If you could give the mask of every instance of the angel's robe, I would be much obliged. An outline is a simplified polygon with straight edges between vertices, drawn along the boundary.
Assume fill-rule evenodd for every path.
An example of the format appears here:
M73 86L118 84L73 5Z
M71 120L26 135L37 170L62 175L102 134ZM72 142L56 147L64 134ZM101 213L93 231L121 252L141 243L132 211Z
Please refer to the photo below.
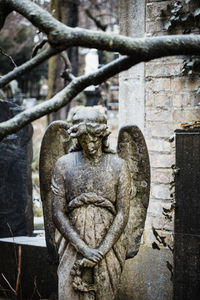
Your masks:
M66 202L65 213L75 231L79 234L80 238L91 248L97 248L102 242L116 215L120 209L119 206L121 196L129 206L130 190L130 174L125 161L119 158L117 154L111 154L103 153L98 163L85 160L81 151L70 153L62 157L57 161L52 181L53 201L55 201L55 197L64 197ZM75 248L72 244L61 235L58 228L56 234L56 238L59 254L59 265L58 269L59 287L59 300L100 299L109 300L114 299L118 287L126 256L126 240L124 235L124 231L120 232L119 239L101 261L92 268L86 268L82 274L83 280L88 281L96 286L96 292L80 292L75 290L72 285L72 277L70 273L75 262L83 257Z

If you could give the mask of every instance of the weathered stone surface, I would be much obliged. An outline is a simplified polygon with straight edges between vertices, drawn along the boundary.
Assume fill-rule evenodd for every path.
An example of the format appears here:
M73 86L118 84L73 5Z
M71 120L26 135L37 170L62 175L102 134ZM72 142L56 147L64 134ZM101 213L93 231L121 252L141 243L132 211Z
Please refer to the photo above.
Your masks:
M166 9L167 5L170 4L170 1L164 1L160 2L156 1L156 2L151 1L151 3L147 3L147 8L146 15L147 21L148 19L151 20L155 20L156 18L160 18L160 10L162 9ZM169 12L168 13L169 15Z
M172 126L172 125L170 126L166 119L161 120L164 122L154 122L152 126L151 127L152 133L152 137L160 137L167 138L169 139L172 135L174 131L173 127Z
M172 173L172 169L154 169L152 173L152 183L162 183L162 184L164 183L169 184L173 179Z
M171 149L169 141L163 140L164 139L152 138L150 139L148 139L147 142L148 150L151 151L161 152L165 153L169 153Z
M32 196L31 161L32 163L32 126L28 125L16 133L8 136L0 144L0 167L1 171L0 176L0 237L16 236L23 235L31 235L33 227ZM10 102L0 100L0 122L5 121L23 110L20 106Z
M190 94L189 96L188 93L183 94L181 93L173 95L172 101L173 99L173 105L174 107L178 107L191 106L192 103L191 102L192 98Z
M170 199L170 196L171 192L169 188L169 184L152 184L151 189L151 195L153 198L162 199Z
M146 110L146 120L149 121L158 122L156 121L161 121L165 120L169 122L172 122L172 114L171 110L167 109L163 110L165 109L157 108L150 108L150 110L149 108L147 112Z
M170 107L172 102L171 99L171 98L168 93L156 93L158 94L154 94L155 104L155 106L160 107L167 108L165 107Z
M52 197L48 194L49 178L46 173L47 169L51 174L50 166L52 162L52 155L48 154L53 143L46 147L52 136L60 135L61 124L57 123L57 127L52 124L48 128L43 140L41 155L42 167L41 171L42 185L42 198L46 195L46 199L52 208L52 215L56 230L55 235L55 241L58 249L59 259L58 275L59 279L59 300L92 299L114 299L117 291L123 266L126 258L134 257L138 252L149 200L150 178L150 170L148 154L143 135L137 126L126 126L120 130L118 142L118 153L114 153L108 146L107 139L109 134L106 117L95 108L80 108L72 118L72 125L68 131L69 137L77 139L72 151L59 158L59 152L52 179ZM44 212L45 223L52 222L52 218L49 218L49 210ZM43 155L48 163L45 167ZM56 144L58 149L63 148ZM46 186L45 181L44 174L46 174ZM55 154L55 148L51 152ZM61 140L61 144L65 141Z
M122 126L132 124L136 124L144 132L144 116L145 112L144 107L145 90L144 79L144 63L140 63L135 66L124 72L120 73L119 78L119 125ZM144 37L145 31L145 0L136 1L138 0L129 0L125 1L121 0L120 3L120 34L132 37Z
M166 249L162 248L161 250L155 250L147 246L141 246L138 255L134 258L126 261L125 267L122 275L121 282L118 294L117 300L156 300L171 300L172 290L172 286L171 275L166 265L167 261L172 262L172 255L170 251Z
M170 168L174 163L175 159L173 155L174 154L162 154L152 153L152 155L150 157L151 165L155 168Z

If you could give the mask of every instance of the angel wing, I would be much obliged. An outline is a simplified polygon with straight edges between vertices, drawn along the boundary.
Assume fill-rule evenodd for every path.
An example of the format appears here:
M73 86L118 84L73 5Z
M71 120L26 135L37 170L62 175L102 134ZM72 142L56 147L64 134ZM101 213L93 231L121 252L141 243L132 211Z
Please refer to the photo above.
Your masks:
M130 125L121 128L119 133L117 150L120 157L127 161L127 164L130 170L132 179L132 188L130 204L130 208L129 219L127 225L125 229L125 233L128 243L126 259L134 257L137 253L139 249L141 237L143 232L147 209L149 200L150 188L150 167L148 151L144 137L140 129L135 125Z
M55 229L52 218L51 188L51 180L53 173L55 164L58 158L68 153L70 147L71 149L72 142L69 135L66 131L70 128L67 122L61 121L53 121L48 127L44 135L41 146L40 154L39 169L40 185L41 199L43 203L43 209L44 221L45 233L47 248L49 256L51 262L56 263L58 260L58 255L55 240Z

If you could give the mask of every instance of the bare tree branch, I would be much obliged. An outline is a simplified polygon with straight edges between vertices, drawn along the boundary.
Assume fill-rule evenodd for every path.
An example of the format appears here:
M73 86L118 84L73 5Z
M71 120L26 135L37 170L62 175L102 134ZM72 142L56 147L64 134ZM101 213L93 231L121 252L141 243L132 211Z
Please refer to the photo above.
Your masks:
M64 70L61 75L61 77L70 82L74 79L76 78L72 73L72 68L71 63L68 56L67 51L63 51L60 55L62 58L64 62L65 66Z
M32 57L37 56L35 55L39 52L37 51L42 48L48 41L47 39L43 39L40 43L37 44L33 50Z
M68 48L74 46L78 46L118 52L124 55L135 56L142 54L151 56L152 51L159 52L164 56L177 55L198 55L200 52L200 35L169 36L135 39L128 37L95 31L78 28L71 28L65 25L54 18L47 12L34 3L28 0L0 0L0 3L5 2L11 7L25 17L48 36L49 42L58 49L63 48Z
M17 67L17 66L12 57L3 51L1 47L0 48L0 54L1 54L9 58L9 59L14 66L14 68Z
M7 84L14 79L22 75L28 71L32 70L32 69L52 56L58 53L59 51L50 46L45 50L30 60L26 62L20 66L16 68L7 74L1 77L0 80L0 88L4 87Z
M81 76L77 78L72 78L72 81L61 91L54 96L54 97L47 101L34 107L34 108L26 110L7 121L0 123L0 139L2 139L6 136L17 131L29 123L45 115L57 110L66 105L76 96L87 87L91 85L96 85L100 84L109 78L125 70L138 63L143 61L147 61L164 56L162 53L152 51L150 56L150 53L141 53L136 58L126 56L118 59L110 63L99 69L95 72L88 75Z
M106 31L108 25L107 24L103 24L99 19L92 14L90 8L85 8L85 12L88 17L96 24L97 28L101 29L102 31Z
M67 69L71 71L72 71L72 68L71 63L69 59L68 55L66 51L64 51L60 54L65 64L65 69Z
M121 58L105 66L94 73L73 79L69 85L51 99L31 109L25 111L17 115L13 118L5 122L0 123L0 138L2 139L6 136L17 131L32 121L44 115L57 110L67 104L79 93L92 84L95 85L99 84L118 73L129 68L134 65L142 61L147 61L155 58L159 58L164 56L181 55L195 55L200 53L200 35L169 36L149 38L135 39L123 36L76 28L71 28L61 23L55 19L47 12L42 9L34 3L28 0L0 0L0 7L7 4L9 8L18 12L28 19L34 25L47 35L49 41L57 50L50 48L48 53L44 51L25 64L6 75L0 79L1 86L20 75L28 70L32 69L32 64L37 65L49 57L72 46L80 46L110 51L114 51L130 56Z
M130 57L122 57L115 61L108 64L92 74L81 76L72 80L63 90L56 94L53 98L38 105L31 109L28 109L24 111L7 121L0 123L0 141L6 136L17 131L29 123L43 116L59 109L67 104L79 93L92 84L97 85L104 81L110 77L122 71L127 69L134 64L138 62Z

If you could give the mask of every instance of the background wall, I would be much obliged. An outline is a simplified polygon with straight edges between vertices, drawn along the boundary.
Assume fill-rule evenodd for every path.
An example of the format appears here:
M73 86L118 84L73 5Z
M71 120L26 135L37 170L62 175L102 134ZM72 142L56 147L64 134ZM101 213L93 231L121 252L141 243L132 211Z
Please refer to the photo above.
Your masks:
M189 122L194 122L200 119L200 96L197 94L199 75L194 73L190 76L181 74L185 57L168 57L154 60L139 67L130 69L129 71L123 72L120 76L119 106L122 112L124 105L129 115L128 120L131 120L142 128L144 127L144 132L150 156L151 168L151 196L150 201L142 244L138 255L133 259L127 262L123 277L119 299L139 299L146 299L159 300L172 299L172 282L171 274L173 255L169 248L173 248L173 209L170 209L174 198L169 195L174 191L171 188L173 179L171 166L175 163L175 154L174 143L169 143L169 139L174 133L174 129L181 128L181 124ZM131 1L121 1L121 33L134 37L137 36L159 36L169 34L181 34L189 28L190 24L188 22L188 28L179 24L167 31L167 27L171 14L172 6L176 1L158 1L154 0L140 1L133 0ZM133 22L133 18L145 18L145 33L142 34L139 27L141 23ZM179 1L183 11L191 10L190 4L186 5L184 1ZM134 105L134 101L139 95L140 107L144 107L144 113ZM127 12L132 13L132 17L131 16L125 21L124 14ZM128 31L124 31L123 23L130 27ZM144 81L140 80L142 72L144 72ZM190 29L190 31L196 33L197 29ZM140 10L136 9L140 4ZM127 278L127 271L129 275Z

